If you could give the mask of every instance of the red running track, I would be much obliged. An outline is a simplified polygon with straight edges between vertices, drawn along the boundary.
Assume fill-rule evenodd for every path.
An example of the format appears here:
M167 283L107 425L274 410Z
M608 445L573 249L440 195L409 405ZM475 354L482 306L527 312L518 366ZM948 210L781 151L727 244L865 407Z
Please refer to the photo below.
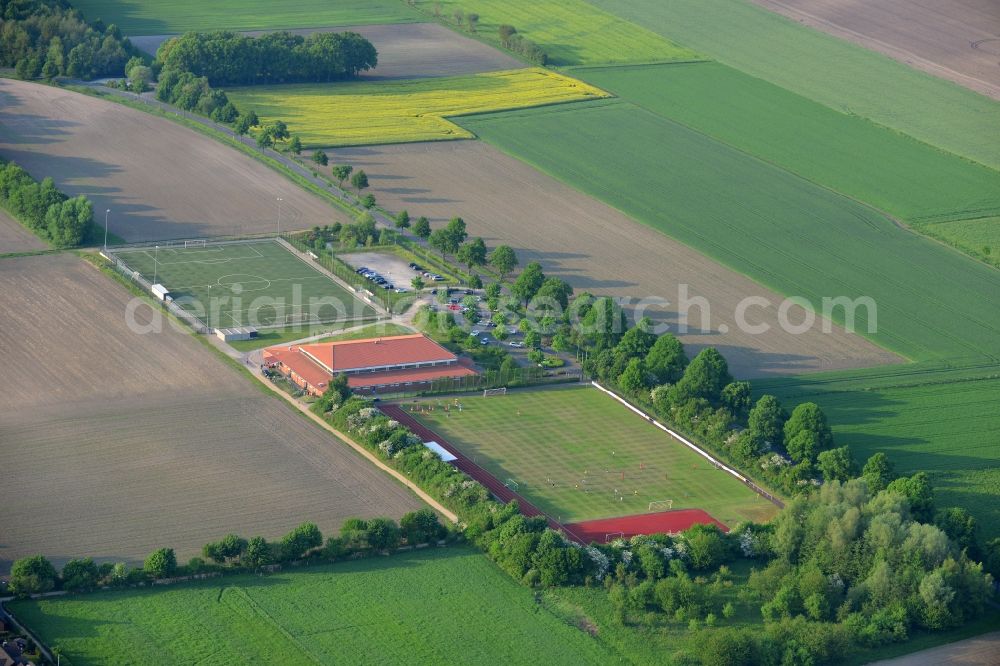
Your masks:
M489 472L470 460L459 450L438 434L423 425L397 404L379 404L380 410L412 431L425 442L434 441L457 458L451 464L484 486L501 502L517 501L522 514L527 517L545 516L551 528L564 532L568 537L582 544L593 542L604 543L607 534L624 532L625 538L640 534L673 533L682 531L696 524L716 524L722 531L728 531L727 527L702 509L687 509L594 520L562 525L543 512L523 497L506 486Z
M500 501L506 504L516 500L523 515L527 517L545 516L551 528L565 532L570 537L580 542L579 537L547 515L523 497L506 486L490 473L470 460L459 450L438 434L423 425L403 409L399 404L382 404L378 406L382 412L411 430L425 442L435 441L457 458L451 464L484 486Z
M587 521L569 524L565 526L585 543L593 542L604 543L608 534L621 534L626 538L641 534L670 533L680 532L698 524L715 524L724 532L728 532L728 528L705 511L698 509L682 509L669 511Z

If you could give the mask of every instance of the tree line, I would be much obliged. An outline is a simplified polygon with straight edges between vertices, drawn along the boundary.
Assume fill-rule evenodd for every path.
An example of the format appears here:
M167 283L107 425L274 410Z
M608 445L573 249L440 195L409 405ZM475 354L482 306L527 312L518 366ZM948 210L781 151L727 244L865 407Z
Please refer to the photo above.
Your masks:
M499 41L501 46L523 57L533 63L543 66L548 63L548 55L541 46L519 34L514 25L500 24L497 29ZM466 29L471 33L477 33L480 20L479 13L467 12L460 7L456 7L452 10L451 17L457 27ZM434 15L439 18L443 18L441 2L435 2L433 8ZM408 0L410 5L414 4L412 0Z
M903 641L916 629L941 630L974 620L983 612L993 578L971 558L967 540L969 525L951 511L934 511L933 498L913 490L912 476L895 479L890 465L869 464L859 479L826 482L816 491L795 498L781 515L769 524L742 523L726 534L713 525L700 525L675 535L642 535L605 544L577 545L548 527L544 519L521 516L516 503L500 504L480 485L424 447L420 438L375 408L371 399L351 394L345 375L338 375L311 408L336 427L345 430L390 465L401 471L457 514L464 527L460 536L479 547L514 579L536 588L576 585L605 590L617 624L655 627L678 625L698 634L699 654L679 652L668 656L680 663L729 664L839 663L862 648ZM301 559L337 559L350 553L392 548L404 536L410 544L444 535L435 514L426 510L405 516L399 525L383 519L345 521L338 536L325 542L315 525L305 522L276 543L230 535L205 546L201 556L182 568L171 549L154 550L141 569L128 570L122 565L96 565L84 559L66 565L60 577L44 558L26 558L15 563L10 580L19 593L56 588L83 589L99 584L125 584L182 574L233 568L256 570L271 563ZM728 566L741 560L753 563L755 569L735 593L726 591L738 583ZM760 627L736 621L735 603L759 610ZM988 570L1000 566L1000 550L992 541L985 554ZM937 525L922 521L932 514Z
M642 535L608 544L577 545L548 527L544 519L521 516L515 502L505 506L492 499L485 488L427 450L413 433L375 408L370 399L353 395L340 375L312 408L338 428L344 429L455 512L466 526L462 536L483 550L512 577L534 588L573 585L604 587L618 623L626 625L678 625L703 634L704 653L674 655L680 663L731 664L837 663L859 649L905 640L914 629L939 630L958 626L981 615L1000 564L1000 538L980 549L971 517L961 509L934 510L932 492L920 477L896 477L883 455L872 459L860 477L846 481L832 480L798 497L770 524L742 523L726 534L713 525L699 525L676 535ZM752 630L730 622L736 612L731 591L735 581L727 565L742 559L755 563L754 571L735 596L741 604L758 608L763 626ZM684 376L678 356L661 348L665 368Z
M304 82L327 82L349 78L377 66L377 51L370 41L356 33L313 33L306 37L283 31L252 37L228 31L213 32L189 32L166 41L157 49L156 64L165 71L189 72L198 77L206 77L212 86Z
M91 201L82 195L71 198L57 189L52 178L46 178L39 183L32 178L30 174L18 165L0 159L0 204L25 226L56 247L75 247L87 240L92 228L93 212Z
M342 524L339 534L325 539L317 526L309 522L299 525L279 540L270 542L260 535L249 539L233 533L203 546L201 556L193 557L185 564L179 564L174 549L160 547L146 557L141 567L129 567L125 562L96 564L91 557L69 560L59 572L45 557L39 555L22 558L13 563L9 582L11 592L21 596L55 590L86 591L104 587L118 587L138 584L161 579L223 572L234 573L259 571L265 567L302 561L326 562L390 551L404 544L411 545L437 542L450 534L431 509L422 509L404 515L398 523L390 518L349 518Z
M58 75L84 79L116 74L121 71L129 57L139 53L114 24L105 27L100 21L88 23L80 12L61 0L0 0L0 66L15 68L16 75L23 79L45 78L50 80Z

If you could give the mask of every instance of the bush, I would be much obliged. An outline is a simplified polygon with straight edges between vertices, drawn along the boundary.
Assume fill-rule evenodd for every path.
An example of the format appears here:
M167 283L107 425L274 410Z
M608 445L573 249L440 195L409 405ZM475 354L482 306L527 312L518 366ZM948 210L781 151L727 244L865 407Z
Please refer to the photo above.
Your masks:
M57 573L52 564L44 557L39 555L19 559L13 563L9 580L10 590L16 594L20 595L47 592L55 588L57 580Z
M60 247L71 247L80 245L87 237L93 221L92 203L82 195L71 199L57 190L51 177L37 183L24 169L15 164L0 160L0 204L9 211L34 233Z
M405 514L400 521L401 532L409 544L416 544L436 541L444 536L446 530L439 522L437 514L428 507L417 511Z
M368 544L373 548L377 550L387 550L392 549L398 546L401 538L401 532L395 521L387 518L375 518L367 521L367 532Z
M149 555L144 562L143 571L151 577L155 579L171 577L177 572L177 563L175 554L173 549L169 548L160 548Z
M288 561L300 559L310 551L323 545L322 535L316 524L309 522L304 522L283 537L280 543L282 561Z

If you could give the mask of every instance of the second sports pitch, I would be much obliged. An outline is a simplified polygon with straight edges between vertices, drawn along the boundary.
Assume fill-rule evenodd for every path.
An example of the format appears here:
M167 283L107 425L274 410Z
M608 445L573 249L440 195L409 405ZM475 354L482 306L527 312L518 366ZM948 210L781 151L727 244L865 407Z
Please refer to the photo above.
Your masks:
M376 317L377 311L331 278L311 266L274 240L250 243L212 244L186 247L182 246L152 247L119 251L118 257L150 282L163 284L178 305L202 319L210 328L246 326L266 327L308 323L325 323L351 321Z

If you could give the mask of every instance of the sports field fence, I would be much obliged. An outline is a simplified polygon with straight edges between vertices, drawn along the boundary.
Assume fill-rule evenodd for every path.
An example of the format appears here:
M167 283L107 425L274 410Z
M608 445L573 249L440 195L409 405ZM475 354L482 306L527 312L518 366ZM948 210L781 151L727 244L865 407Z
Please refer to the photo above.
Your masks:
M399 314L405 311L414 301L414 295L410 291L401 294L391 290L384 290L375 286L370 282L355 272L354 268L338 257L325 251L318 253L300 238L298 234L292 235L283 235L282 239L301 252L309 253L315 263L327 270L346 283L363 299L378 305L391 314ZM362 248L369 251L374 248ZM409 284L404 286L409 289Z
M140 287L147 294L154 295L152 289L152 283L142 276L140 272L130 268L127 263L120 258L112 251L109 250L100 254L112 263L117 270ZM205 322L190 312L181 308L175 302L159 300L161 307L171 313L194 330L197 334L209 334L210 329Z
M480 374L453 378L445 378L434 380L426 385L383 389L370 393L376 397L397 400L412 397L466 393L479 393L495 389L517 388L574 383L580 383L582 378L579 372L564 372L560 374L535 367L524 367L508 371L488 370Z

